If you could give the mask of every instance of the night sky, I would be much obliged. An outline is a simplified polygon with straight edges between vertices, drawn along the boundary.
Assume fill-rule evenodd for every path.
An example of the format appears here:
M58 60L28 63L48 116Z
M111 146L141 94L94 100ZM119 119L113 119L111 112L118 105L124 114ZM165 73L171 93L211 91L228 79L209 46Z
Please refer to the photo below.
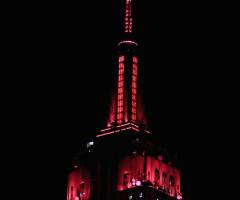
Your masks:
M72 157L79 148L82 139L95 135L96 131L104 127L108 113L112 87L113 63L116 47L122 32L122 6L120 2L108 0L104 1L82 1L77 4L63 3L44 5L42 9L36 8L36 17L26 16L32 26L23 37L28 39L26 66L26 79L23 78L24 86L21 93L26 93L28 97L23 100L27 108L27 120L23 123L29 128L31 143L28 152L33 148L38 149L32 161L39 171L45 172L45 176L41 177L47 183L40 189L39 193L46 190L53 193L57 200L65 200L66 180ZM139 43L142 62L144 86L143 90L146 113L150 130L168 147L179 155L183 179L182 185L184 194L192 199L199 197L199 188L205 179L203 173L206 167L204 159L211 156L207 153L210 145L209 134L214 131L214 117L218 106L213 97L217 90L217 82L213 81L212 77L216 76L215 72L214 57L215 41L213 17L209 18L210 14L205 6L196 3L147 1L137 0L136 13L138 17L136 38ZM24 105L21 110L25 110ZM29 140L29 135L25 137Z

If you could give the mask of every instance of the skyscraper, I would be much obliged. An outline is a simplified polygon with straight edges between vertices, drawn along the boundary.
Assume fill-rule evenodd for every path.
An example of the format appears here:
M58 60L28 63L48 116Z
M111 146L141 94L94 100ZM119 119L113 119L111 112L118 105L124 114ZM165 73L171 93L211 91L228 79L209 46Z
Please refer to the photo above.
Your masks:
M138 53L138 44L134 36L134 8L132 0L126 0L124 12L124 29L122 37L117 45L116 60L116 75L113 87L112 100L110 107L109 117L106 123L106 127L99 131L95 138L87 141L85 147L74 160L74 166L73 170L69 175L69 179L67 189L67 200L126 200L145 199L149 200L182 199L180 184L180 172L168 157L165 149L161 147L158 141L154 141L152 134L148 129L142 101L141 88L142 83L141 78L141 62Z

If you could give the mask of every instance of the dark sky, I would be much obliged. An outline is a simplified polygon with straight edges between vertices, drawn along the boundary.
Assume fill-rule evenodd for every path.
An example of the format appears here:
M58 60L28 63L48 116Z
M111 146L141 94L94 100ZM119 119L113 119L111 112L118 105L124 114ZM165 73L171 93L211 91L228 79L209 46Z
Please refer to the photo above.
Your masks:
M59 200L65 193L65 182L70 163L75 151L79 149L81 139L94 135L96 131L103 127L107 116L112 85L113 61L117 42L120 38L122 30L122 9L120 2L107 0L105 1L82 1L78 4L60 3L37 6L26 16L27 22L22 27L24 37L22 43L27 39L27 44L23 51L23 59L27 67L22 68L26 73L23 77L24 86L16 86L22 88L21 95L27 93L27 99L23 98L24 106L19 109L24 112L26 106L27 120L23 123L29 128L31 143L29 149L34 148L38 149L33 162L39 171L43 171L47 176L43 178L48 183L41 191L45 190L53 191ZM138 17L136 36L140 45L140 52L143 64L144 78L144 100L150 129L155 133L162 142L179 154L183 176L183 189L186 195L194 199L199 196L199 187L204 179L203 172L206 167L203 160L210 156L208 152L210 142L209 135L214 130L215 117L218 104L213 96L219 91L218 83L213 77L217 76L214 60L216 56L217 35L213 28L216 24L215 17L211 15L206 4L202 5L191 2L165 2L137 0L136 13ZM23 28L27 26L27 31Z

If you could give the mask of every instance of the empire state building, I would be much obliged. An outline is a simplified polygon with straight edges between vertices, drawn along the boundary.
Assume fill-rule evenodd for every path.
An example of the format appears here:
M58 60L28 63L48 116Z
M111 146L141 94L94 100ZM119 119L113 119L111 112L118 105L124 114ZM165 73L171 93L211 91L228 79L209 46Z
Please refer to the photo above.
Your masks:
M95 138L86 142L85 148L78 155L74 161L73 168L69 175L67 189L67 200L139 200L143 199L148 200L171 200L182 199L180 175L180 171L174 163L167 158L166 150L161 146L159 142L153 139L153 133L148 130L147 120L145 116L141 92L142 81L141 76L142 67L138 52L139 44L135 39L134 24L136 17L134 14L134 6L135 0L125 0L123 23L124 24L122 37L118 43L115 60L115 67L116 74L112 92L112 100L109 109L108 119L105 127L99 131Z

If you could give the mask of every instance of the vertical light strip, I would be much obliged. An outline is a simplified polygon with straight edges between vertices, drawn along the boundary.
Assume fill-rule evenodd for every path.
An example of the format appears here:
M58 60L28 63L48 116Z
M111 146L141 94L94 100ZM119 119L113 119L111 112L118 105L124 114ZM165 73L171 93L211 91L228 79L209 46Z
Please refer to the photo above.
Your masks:
M121 124L123 121L123 104L124 88L124 56L120 56L119 59L119 64L118 81L118 94L117 111L117 124Z
M137 119L137 83L138 67L137 69L138 60L136 56L133 57L133 58L132 79L132 106L131 111L132 113L131 118L134 123Z
M125 32L128 33L132 33L132 0L126 0L126 4L125 15Z

